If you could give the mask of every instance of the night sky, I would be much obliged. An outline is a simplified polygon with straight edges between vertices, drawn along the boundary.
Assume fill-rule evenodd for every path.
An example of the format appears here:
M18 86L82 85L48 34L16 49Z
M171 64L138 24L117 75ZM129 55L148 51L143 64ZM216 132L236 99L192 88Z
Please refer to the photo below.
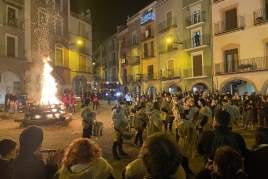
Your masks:
M127 16L128 14L131 18L131 16L137 13L137 12L145 7L154 1L155 0L70 0L71 2L71 10L76 13L81 13L81 10L82 11L86 12L87 8L91 10L91 15L93 23L92 25L93 31L93 33L100 32L104 32L108 34L108 37L116 32L116 26L118 25L122 25L126 24Z

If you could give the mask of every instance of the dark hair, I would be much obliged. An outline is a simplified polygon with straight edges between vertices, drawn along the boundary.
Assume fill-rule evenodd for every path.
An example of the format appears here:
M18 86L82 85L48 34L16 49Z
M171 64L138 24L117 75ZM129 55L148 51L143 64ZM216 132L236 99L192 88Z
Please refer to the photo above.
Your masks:
M267 100L267 96L263 96L263 100Z
M0 141L0 154L2 157L7 155L8 154L13 150L15 149L17 144L14 140L10 139L4 139Z
M139 106L139 108L143 108L146 107L145 102L141 102Z
M122 101L121 100L120 105L126 104Z
M181 157L180 150L178 145L175 141L171 139L169 135L161 133L155 133L145 140L139 154L139 157L142 161L145 167L148 174L154 178L164 179L168 178L176 173L181 162Z
M201 98L199 100L204 107L205 105L206 102L205 99Z
M154 102L152 106L152 108L156 110L160 110L160 106L158 102Z
M241 156L237 151L232 148L228 146L222 146L217 149L214 156L214 161L218 168L218 174L222 176L224 178L245 179L247 178L247 174L246 173L242 171L243 165L243 161Z
M20 154L25 154L25 153L29 154L32 153L37 150L38 146L42 143L43 139L43 133L42 129L36 126L31 126L21 132L19 140L20 142Z
M268 128L260 127L258 128L257 128L255 133L256 143L253 147L255 147L261 144L268 144Z
M186 116L189 114L190 110L186 109L188 110L184 110L181 114L180 112L180 115L182 119L186 119Z
M226 126L228 126L230 122L230 118L231 118L229 113L227 111L219 110L215 113L215 117L214 115L216 121L221 125Z

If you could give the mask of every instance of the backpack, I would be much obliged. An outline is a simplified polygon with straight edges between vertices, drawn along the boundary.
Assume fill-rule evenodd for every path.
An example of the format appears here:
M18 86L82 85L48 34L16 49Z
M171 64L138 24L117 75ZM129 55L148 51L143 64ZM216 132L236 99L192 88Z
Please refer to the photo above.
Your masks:
M214 158L214 156L216 149L223 146L227 146L231 147L235 150L240 154L242 153L239 146L238 142L234 139L235 133L234 133L230 131L229 130L227 134L223 134L219 132L215 129L212 130L211 130L215 135L213 139L212 146L212 158Z

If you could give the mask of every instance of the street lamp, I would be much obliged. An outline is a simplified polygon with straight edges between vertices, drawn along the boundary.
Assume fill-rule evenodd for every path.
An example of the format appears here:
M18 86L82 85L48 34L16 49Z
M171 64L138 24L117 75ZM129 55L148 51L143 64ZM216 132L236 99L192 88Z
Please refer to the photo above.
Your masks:
M79 40L76 42L68 45L81 45L83 43L81 42L83 41Z
M182 44L182 42L178 42L181 40L177 41L173 41L169 38L167 38L167 43L173 43L178 44Z

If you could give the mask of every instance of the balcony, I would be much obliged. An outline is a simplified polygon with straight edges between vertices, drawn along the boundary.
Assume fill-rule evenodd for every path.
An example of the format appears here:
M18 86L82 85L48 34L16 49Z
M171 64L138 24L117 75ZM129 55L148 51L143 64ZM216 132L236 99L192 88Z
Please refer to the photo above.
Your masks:
M268 22L268 9L264 8L265 9L260 9L253 12L254 18L254 25L260 25Z
M157 80L157 75L158 75L155 71L154 73L150 73L142 74L142 80L146 80L144 81L149 80Z
M158 33L162 33L173 28L177 27L177 22L176 17L172 17L164 21L159 24L158 25Z
M77 71L87 73L91 73L91 67L83 65L78 65L77 68L76 72Z
M186 51L197 49L199 48L208 46L210 43L210 35L203 35L199 36L199 35L193 38L183 41L183 49Z
M132 47L130 46L138 45L139 44L138 39L139 41L138 37L136 37L129 39L127 42L127 47Z
M159 45L159 53L162 54L170 52L176 50L178 50L178 43L176 42L172 42L168 43L164 43Z
M180 68L176 68L174 69L161 69L160 72L160 79L163 80L172 80L170 79L180 78L181 76L181 70Z
M195 77L210 76L211 74L211 66L204 66L201 68L195 68L183 69L182 77L185 78L191 78Z
M115 50L115 45L110 45L109 48L109 52L111 52Z
M20 29L23 29L24 31L24 21L20 21L17 17L7 16L9 15L4 15L3 18L3 24L4 26L8 26Z
M110 61L108 61L108 67L115 66L116 64L116 60L114 59Z
M109 77L109 81L117 81L117 75L112 75L110 76Z
M201 12L197 13L186 18L185 19L185 26L187 29L195 26L204 24L205 22L205 12Z
M17 58L21 58L25 59L25 53L23 47L19 48L12 47L10 46L6 46L0 45L0 58L1 56L10 57Z
M134 66L140 64L140 56L132 56L134 57L129 57L128 62L130 63L128 64Z
M8 2L12 4L20 6L24 6L24 0L3 0L4 2Z
M89 32L87 32L83 29L77 29L77 36L83 37L84 38L89 39Z
M142 80L142 74L136 74L134 75L128 75L127 78L128 82L141 82Z
M213 0L214 3L218 3L222 1L225 1L223 0Z
M142 59L146 59L150 58L155 57L154 54L154 49L146 49L142 54Z
M265 57L259 57L247 59L239 60L235 60L227 62L223 62L221 63L215 64L215 73L219 75L223 74L238 73L250 72L259 71L268 70L268 56L263 56Z
M80 46L79 48L79 52L90 56L90 49L89 48L85 48Z
M232 32L240 30L243 30L244 28L245 23L244 22L244 17L239 15L239 16L222 21L218 22L214 24L214 34L217 35L221 35Z
M106 56L107 54L107 52L105 48L102 52L102 56Z
M154 30L150 29L148 30L147 30L143 33L141 35L141 41L146 41L146 40L154 38Z

